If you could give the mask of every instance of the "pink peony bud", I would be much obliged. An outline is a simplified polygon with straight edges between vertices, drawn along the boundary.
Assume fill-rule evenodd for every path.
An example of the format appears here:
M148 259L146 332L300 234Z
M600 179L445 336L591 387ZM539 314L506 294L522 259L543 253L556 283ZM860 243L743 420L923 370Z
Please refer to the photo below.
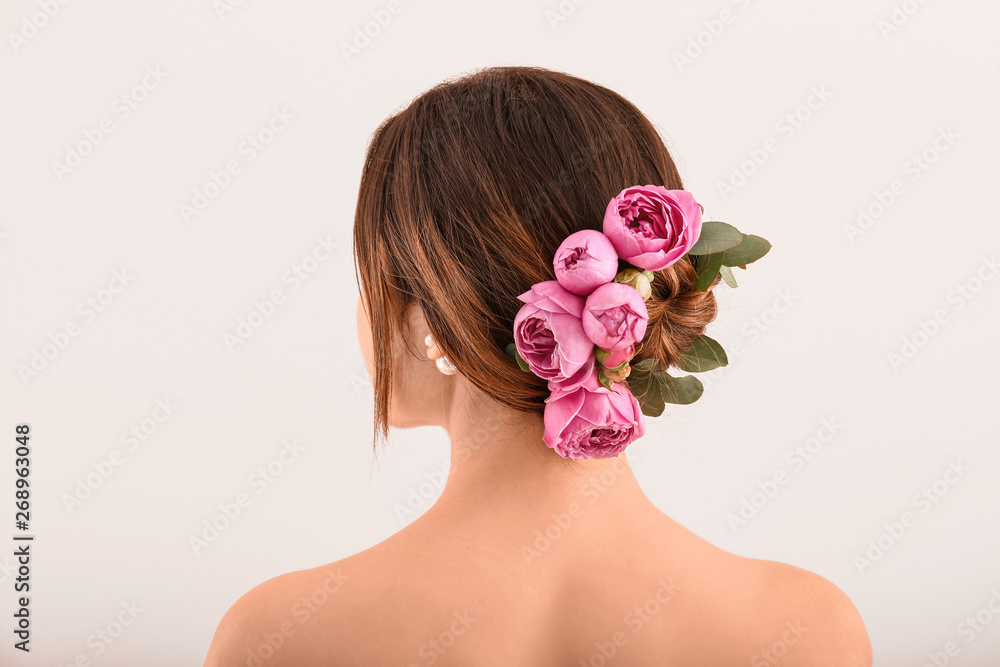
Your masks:
M647 326L648 314L644 301L637 290L625 284L612 282L599 287L587 297L581 317L583 328L590 340L601 349L612 352L626 348L643 339Z
M601 364L607 368L613 368L621 365L621 364L631 360L635 353L634 343L626 347L607 353ZM600 352L596 355L599 361L602 356Z
M570 292L579 295L587 295L600 285L610 282L614 278L618 268L618 256L610 240L602 232L586 229L571 234L561 243L555 254L553 264L556 278L560 285Z

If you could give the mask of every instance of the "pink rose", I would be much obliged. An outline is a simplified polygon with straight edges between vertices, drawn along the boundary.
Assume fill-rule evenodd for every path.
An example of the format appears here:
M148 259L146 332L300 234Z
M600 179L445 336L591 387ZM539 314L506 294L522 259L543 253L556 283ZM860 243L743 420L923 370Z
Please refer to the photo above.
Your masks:
M578 295L587 295L598 286L612 281L618 272L618 256L610 240L603 234L595 230L585 229L569 235L560 245L555 254L553 264L557 281L567 290Z
M625 284L612 282L598 287L586 299L581 318L584 331L590 340L600 348L612 352L626 348L643 339L647 327L648 319L648 311L640 293L634 288Z
M558 386L568 389L581 384L595 369L594 345L584 331L580 317L585 303L582 298L567 291L556 281L543 281L533 285L531 289L517 297L526 304L521 307L514 320L514 340L518 352L534 374L548 381L550 390Z
M603 232L609 238L620 257L634 266L654 271L668 267L686 254L700 236L702 224L701 208L690 193L684 190L667 190L661 186L647 185L626 188L608 203L603 224Z
M562 457L572 459L595 458L608 458L618 455L632 442L645 434L645 424L639 403L625 384L614 384L614 392L600 385L595 369L581 385L571 390L556 389L545 401L544 416L545 431L543 438L546 445L553 449Z

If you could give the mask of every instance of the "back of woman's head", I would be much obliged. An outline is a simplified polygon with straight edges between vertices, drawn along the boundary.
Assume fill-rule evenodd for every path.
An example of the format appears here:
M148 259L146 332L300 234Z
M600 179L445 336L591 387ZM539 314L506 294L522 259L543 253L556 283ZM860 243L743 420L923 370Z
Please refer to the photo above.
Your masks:
M554 279L553 256L560 243L571 233L583 229L601 230L607 203L625 187L648 184L683 190L677 169L656 129L633 104L609 89L564 73L533 67L491 67L433 87L381 124L368 147L356 212L354 243L361 288L372 324L376 432L386 436L394 349L403 339L405 307L418 303L440 348L475 387L502 404L541 415L549 392L544 380L520 369L504 350L513 339L513 320L523 303L516 297L537 282ZM717 314L714 296L695 287L696 272L686 257L655 274L647 331L634 360L653 359L664 369L674 365Z

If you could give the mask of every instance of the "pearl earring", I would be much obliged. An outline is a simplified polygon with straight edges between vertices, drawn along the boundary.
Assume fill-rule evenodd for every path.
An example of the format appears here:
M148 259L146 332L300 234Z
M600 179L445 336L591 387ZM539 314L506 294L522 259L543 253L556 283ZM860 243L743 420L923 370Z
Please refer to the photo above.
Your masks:
M434 360L439 371L446 375L453 375L457 373L457 368L441 350L434 340L432 334L428 334L425 338L425 343L428 347L427 354L428 358Z

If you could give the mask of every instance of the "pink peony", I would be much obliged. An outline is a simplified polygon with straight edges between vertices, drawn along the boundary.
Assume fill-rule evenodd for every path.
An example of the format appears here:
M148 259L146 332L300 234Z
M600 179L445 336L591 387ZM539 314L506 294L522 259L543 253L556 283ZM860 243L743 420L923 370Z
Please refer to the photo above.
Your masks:
M550 390L559 387L566 389L574 387L585 381L595 368L594 344L584 332L580 316L583 310L584 302L582 298L567 291L556 281L543 281L533 285L531 289L517 297L526 304L521 307L514 320L514 340L518 352L534 374L548 381Z
M571 390L556 389L545 401L544 416L545 429L543 439L546 445L553 449L562 457L572 459L595 458L608 458L618 455L632 442L645 434L645 424L639 403L625 384L615 383L613 391L601 386L595 368L582 384Z
M620 283L608 283L597 288L586 299L581 318L584 331L590 340L601 349L614 352L633 345L644 337L648 321L648 312L641 294L631 286Z
M578 295L587 295L597 287L613 280L618 272L618 256L610 240L600 231L585 229L569 235L560 245L555 254L553 264L557 281L567 290Z
M609 238L620 257L634 266L654 271L668 267L680 259L694 244L700 236L702 224L701 208L690 193L684 190L668 190L661 186L647 185L626 188L610 201L605 213L602 232Z

